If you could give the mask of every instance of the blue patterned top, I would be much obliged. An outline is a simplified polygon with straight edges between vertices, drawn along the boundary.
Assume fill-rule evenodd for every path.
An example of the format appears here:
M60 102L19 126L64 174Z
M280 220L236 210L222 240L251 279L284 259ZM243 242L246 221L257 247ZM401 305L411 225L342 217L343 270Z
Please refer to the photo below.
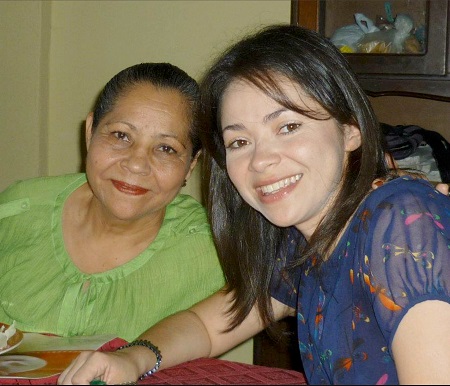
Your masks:
M297 310L299 344L304 370L310 384L398 384L398 377L392 355L392 341L398 325L407 311L417 303L427 300L441 300L450 304L450 199L436 191L427 181L403 177L389 182L371 193L360 206L331 256L323 265L319 279L311 261L293 272L281 273L284 266L295 258L300 234L293 228L290 237L287 255L278 257L279 265L272 282L272 296Z

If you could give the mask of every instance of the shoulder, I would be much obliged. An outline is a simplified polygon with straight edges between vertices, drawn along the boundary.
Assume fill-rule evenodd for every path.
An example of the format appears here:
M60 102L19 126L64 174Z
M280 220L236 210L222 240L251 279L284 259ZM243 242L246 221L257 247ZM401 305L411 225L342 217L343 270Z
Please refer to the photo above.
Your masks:
M180 194L168 205L165 220L165 225L169 225L174 232L181 233L190 233L188 234L203 233L210 234L210 229L205 208L199 202L189 195Z
M376 209L403 208L434 208L437 210L442 210L449 207L450 201L448 197L438 192L430 182L422 179L416 179L406 176L397 178L385 184L379 188L371 192L361 207Z
M0 193L0 203L4 203L13 200L25 198L40 200L58 193L72 183L76 183L79 181L80 185L86 181L85 173L75 173L60 176L42 177L33 178L25 180L17 181Z
M359 243L364 243L368 248L374 245L383 245L400 241L407 242L411 237L423 243L436 237L444 239L450 235L450 199L436 190L432 184L425 180L408 177L402 177L389 182L369 194L365 201L361 204L352 220L349 231L357 235Z
M436 192L434 186L428 181L424 179L409 177L411 176L402 176L394 179L386 183L377 189L372 192L368 197L382 197L399 195L406 193L417 193L419 194L432 192Z

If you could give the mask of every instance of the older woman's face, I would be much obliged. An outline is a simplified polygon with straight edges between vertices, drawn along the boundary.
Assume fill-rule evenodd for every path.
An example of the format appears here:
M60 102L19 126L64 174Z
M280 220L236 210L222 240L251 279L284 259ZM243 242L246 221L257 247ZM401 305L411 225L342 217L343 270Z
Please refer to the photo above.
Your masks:
M142 84L133 87L117 100L113 110L105 115L94 132L92 130L92 114L88 116L86 123L86 134L88 150L86 168L89 183L96 199L110 216L121 220L132 221L147 216L163 217L165 208L176 196L195 165L197 159L191 160L192 146L189 136L190 125L189 120L190 114L189 105L181 93L171 89L161 89L149 84Z

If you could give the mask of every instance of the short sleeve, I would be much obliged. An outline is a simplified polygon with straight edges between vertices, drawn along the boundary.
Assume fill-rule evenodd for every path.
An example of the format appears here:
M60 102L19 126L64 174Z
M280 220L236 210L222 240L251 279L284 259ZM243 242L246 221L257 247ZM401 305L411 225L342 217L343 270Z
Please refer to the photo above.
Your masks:
M296 308L297 304L298 286L301 274L298 272L300 268L292 269L287 268L294 260L298 253L298 244L301 237L300 233L295 228L291 228L287 238L287 243L284 249L278 253L276 264L271 280L271 296L282 303L288 305L289 307Z
M439 300L450 303L450 199L434 190L432 186L425 182L410 180L389 184L390 193L372 207L368 206L364 210L369 226L359 231L366 232L366 241L363 247L363 258L360 262L361 284L372 299L377 320L387 341L391 344L396 330L402 318L412 306L426 300Z

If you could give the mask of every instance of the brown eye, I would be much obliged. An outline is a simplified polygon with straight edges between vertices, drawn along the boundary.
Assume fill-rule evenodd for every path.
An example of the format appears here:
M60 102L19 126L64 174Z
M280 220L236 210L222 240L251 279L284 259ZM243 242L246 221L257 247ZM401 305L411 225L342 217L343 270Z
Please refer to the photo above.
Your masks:
M129 141L128 135L123 132L117 131L116 131L112 133L117 139L125 141Z
M283 134L288 134L294 132L300 128L301 124L300 123L296 123L292 122L294 123L289 123L285 125L280 128L280 133Z
M242 147L248 144L248 141L247 141L243 139L236 139L227 146L228 148L232 148L233 149Z
M158 149L168 154L177 154L177 151L172 147L167 145L163 145L158 148Z

